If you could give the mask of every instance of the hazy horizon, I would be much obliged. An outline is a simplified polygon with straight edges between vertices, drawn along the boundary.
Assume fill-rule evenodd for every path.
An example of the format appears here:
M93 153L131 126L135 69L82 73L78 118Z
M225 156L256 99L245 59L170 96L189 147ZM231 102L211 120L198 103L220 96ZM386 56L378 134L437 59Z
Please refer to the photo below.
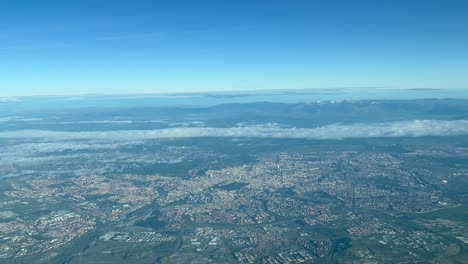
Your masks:
M212 264L375 263L390 264L413 263L468 264L468 0L74 0L0 0L0 197L0 263L5 264L134 264Z
M332 87L322 88L316 87L318 88L285 88L267 89L269 88L261 89L241 89L223 90L219 89L209 90L183 90L171 91L157 90L150 92L137 91L117 92L97 92L75 93L63 93L23 94L0 94L0 98L10 98L33 97L67 97L82 96L86 97L99 96L105 97L106 96L136 96L140 97L149 96L175 96L198 95L231 95L235 96L236 94L241 95L283 94L294 93L307 93L333 91L333 92L340 91L346 92L359 90L366 91L416 91L420 92L427 91L463 91L468 88L447 88L427 87L423 88L415 87L401 87L397 88L389 87Z

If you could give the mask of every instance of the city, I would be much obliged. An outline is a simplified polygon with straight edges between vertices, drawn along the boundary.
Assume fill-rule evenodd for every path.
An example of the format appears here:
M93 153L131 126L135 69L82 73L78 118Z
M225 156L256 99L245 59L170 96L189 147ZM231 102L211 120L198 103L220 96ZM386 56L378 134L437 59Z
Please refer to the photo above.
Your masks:
M465 137L447 137L434 141L430 138L379 138L332 140L225 138L208 137L195 139L151 139L132 143L115 141L110 145L100 139L91 146L87 142L47 143L40 139L7 139L0 163L3 172L0 206L0 258L5 262L23 259L25 263L40 256L40 263L69 263L109 261L150 263L156 259L158 263L183 263L212 260L221 263L303 263L356 261L370 263L384 263L423 260L439 261L466 258L465 251L468 237L466 222L466 178L468 174L468 142ZM127 245L140 245L129 251Z

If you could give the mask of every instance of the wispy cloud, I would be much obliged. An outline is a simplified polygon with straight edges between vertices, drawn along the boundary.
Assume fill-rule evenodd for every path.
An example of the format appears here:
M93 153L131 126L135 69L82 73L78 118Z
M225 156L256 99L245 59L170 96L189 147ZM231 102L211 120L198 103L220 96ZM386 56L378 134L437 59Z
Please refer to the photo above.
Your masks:
M0 117L0 123L11 122L34 122L41 121L44 119L40 118L31 118L19 116L14 116L10 117Z
M46 50L55 49L70 48L74 48L78 46L74 44L58 43L44 43L40 44L38 43L36 44L26 44L6 46L0 47L0 52L23 51L27 51Z
M20 102L21 100L19 98L13 97L0 97L0 103L5 103Z
M241 137L264 138L292 138L315 139L334 139L357 138L382 137L408 137L468 135L468 120L462 120L447 121L437 120L413 120L407 121L382 123L364 124L363 123L346 125L338 124L325 126L314 128L289 128L277 126L267 125L222 128L204 127L182 127L152 130L129 130L107 131L69 132L58 131L36 130L5 131L0 133L0 138L17 139L37 139L51 141L80 140L95 140L104 142L111 141L137 141L154 139L175 138L210 137Z
M82 23L80 24L45 24L35 23L34 25L30 24L28 26L20 28L14 28L0 32L0 39L13 39L28 38L34 36L41 35L41 36L53 34L62 33L65 31L75 30L81 28L87 24Z
M66 151L68 150L73 151L85 150L86 151L98 150L113 149L117 149L125 146L130 143L111 143L101 144L97 142L88 142L84 143L76 142L40 142L36 143L24 143L4 148L4 153L0 155L0 157L7 156L11 156L12 153L19 153L28 155L44 153Z
M70 121L58 122L58 124L154 124L152 123L161 124L166 124L170 122L163 120L96 120L94 121ZM53 123L57 124L57 121Z
M161 36L163 34L154 32L150 32L150 33L130 34L113 35L101 36L97 37L96 40L101 41L140 41L151 40Z

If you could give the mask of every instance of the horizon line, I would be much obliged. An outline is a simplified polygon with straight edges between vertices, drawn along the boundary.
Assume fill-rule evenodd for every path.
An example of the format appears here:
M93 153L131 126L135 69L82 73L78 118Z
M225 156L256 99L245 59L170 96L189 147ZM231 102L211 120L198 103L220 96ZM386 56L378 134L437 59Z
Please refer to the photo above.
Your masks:
M84 97L129 96L173 96L196 95L221 95L225 94L230 95L237 95L235 94L243 95L262 94L266 95L271 94L282 94L290 92L292 93L297 92L322 91L332 91L352 89L359 89L392 90L411 90L415 91L436 90L462 90L468 88L456 87L445 88L427 87L396 87L370 86L351 86L349 87L339 87L317 88L300 88L286 89L288 88L260 89L218 90L210 90L188 91L181 90L172 92L168 91L140 92L95 93L81 93L59 94L43 94L21 95L0 95L0 98L17 98L40 97Z

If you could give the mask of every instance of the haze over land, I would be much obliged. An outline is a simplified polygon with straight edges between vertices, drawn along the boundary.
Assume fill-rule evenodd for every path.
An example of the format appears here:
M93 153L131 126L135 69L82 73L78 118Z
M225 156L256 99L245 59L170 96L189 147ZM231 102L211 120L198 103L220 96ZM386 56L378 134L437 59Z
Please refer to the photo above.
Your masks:
M5 0L0 2L0 264L208 264L291 264L296 263L381 264L468 264L468 0L169 0L75 0Z
M311 263L322 262L341 263L370 261L381 263L416 261L443 261L454 264L466 261L468 149L468 99L400 99L400 92L395 99L379 100L380 93L369 93L370 98L340 100L345 93L326 91L289 94L283 91L279 96L261 93L238 96L227 95L141 96L28 97L2 103L0 107L0 192L0 257L3 262L48 263L202 263L211 261L217 263ZM425 92L417 91L414 96L424 97ZM309 102L300 101L309 95Z

